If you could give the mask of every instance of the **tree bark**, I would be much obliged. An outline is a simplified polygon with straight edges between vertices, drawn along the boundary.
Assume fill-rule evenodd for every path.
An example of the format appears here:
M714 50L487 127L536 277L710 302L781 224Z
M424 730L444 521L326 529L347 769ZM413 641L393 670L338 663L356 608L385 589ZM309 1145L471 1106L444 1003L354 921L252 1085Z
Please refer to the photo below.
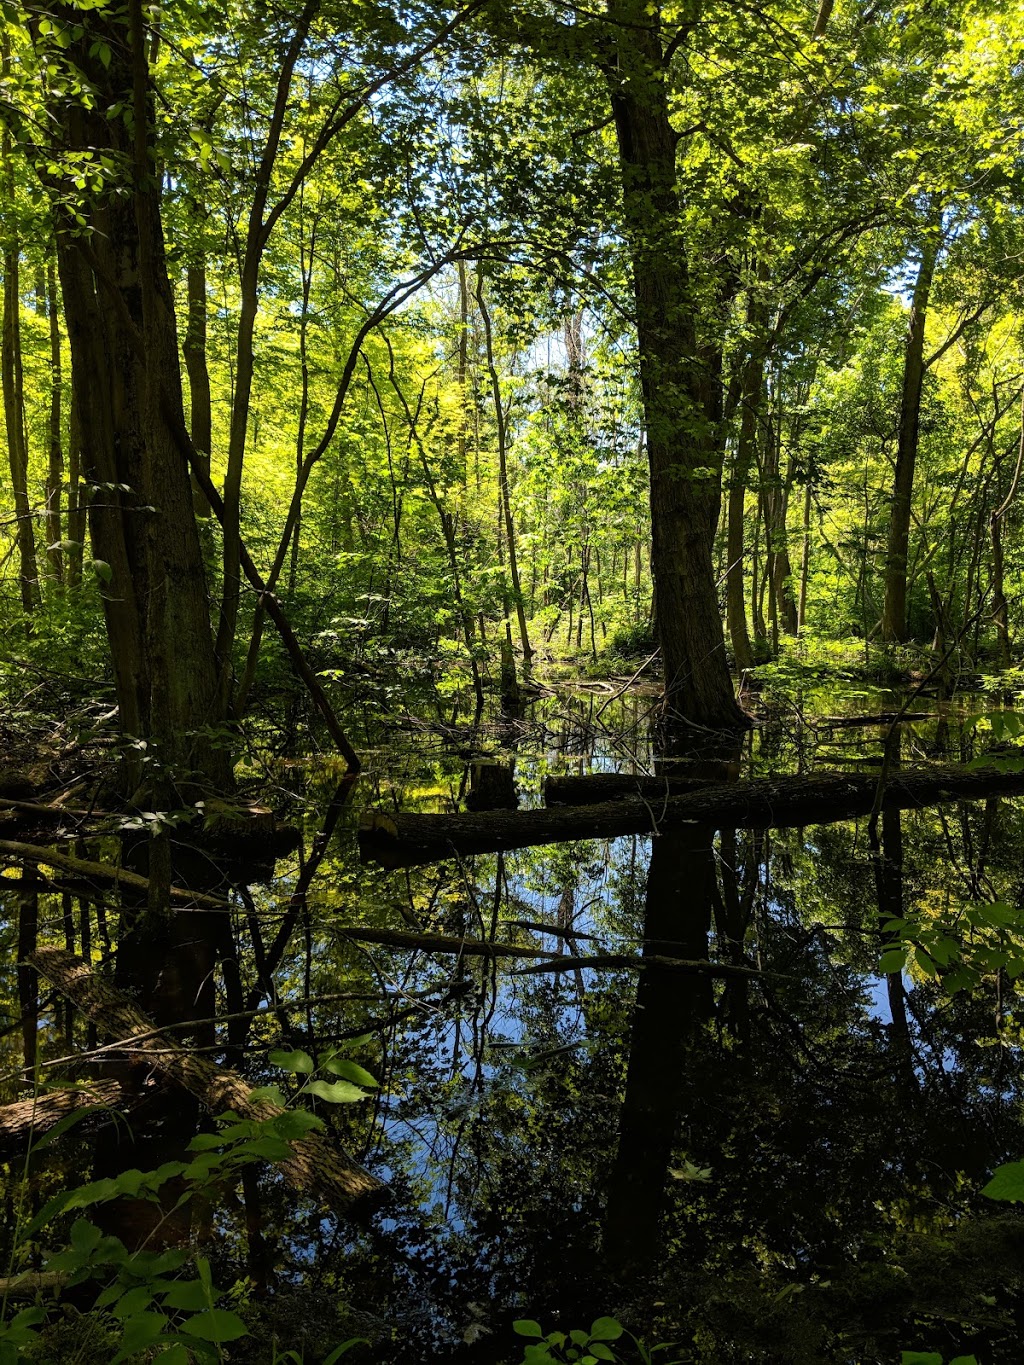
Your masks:
M870 775L825 773L812 776L711 785L701 790L657 800L634 798L575 807L437 815L366 813L359 832L360 859L392 868L415 866L463 854L484 853L584 838L607 838L648 833L681 822L694 822L719 828L778 828L810 826L870 814L876 799L879 778ZM884 785L882 809L905 809L967 798L1024 793L1024 772L948 767L935 767L892 774Z
M713 541L720 507L722 471L721 356L715 346L704 343L698 335L696 309L676 181L676 135L669 116L667 69L658 13L639 0L609 0L615 56L604 65L618 141L625 228L632 261L640 371L650 470L652 565L668 707L686 721L716 729L744 728L749 722L736 702L726 656L713 564Z
M40 596L32 509L28 489L28 453L25 417L20 308L20 246L16 222L16 183L10 130L5 123L0 144L0 169L6 206L2 224L4 289L0 364L11 483L17 527L16 536L19 559L19 585L23 611L28 617L40 608ZM0 47L0 70L6 82L11 61L9 40L5 34Z
M97 489L88 506L93 555L104 565L102 589L122 733L152 744L165 772L173 770L181 790L210 783L225 789L231 785L230 759L222 746L210 743L209 728L226 718L217 705L216 673L203 560L194 514L188 467L174 436L174 424L184 422L177 336L160 219L160 184L150 144L153 111L141 5L132 2L127 21L95 9L82 18L83 35L70 52L97 97L88 106L72 96L51 111L61 126L62 154L107 154L123 172L122 192L82 198L73 208L87 219L89 231L79 229L67 204L59 208L58 259L71 350L73 381L87 481ZM152 786L156 767L128 762L128 785ZM106 110L114 104L132 110L132 119L106 117Z
M32 965L96 1024L101 1032L117 1040L132 1057L146 1063L158 1074L195 1096L212 1115L229 1110L246 1119L265 1120L285 1112L272 1103L253 1097L251 1089L239 1075L183 1048L171 1037L160 1033L130 998L94 972L84 961L58 948L42 948L31 957ZM336 1211L345 1211L358 1199L383 1189L382 1182L354 1162L350 1157L321 1134L315 1132L291 1143L294 1155L277 1167L288 1184L299 1191L311 1194Z
M46 497L45 523L48 560L53 577L59 585L64 583L64 559L62 541L61 495L63 486L64 465L61 421L63 389L61 348L55 258L52 254L47 261L45 295L49 328L50 358L49 451Z

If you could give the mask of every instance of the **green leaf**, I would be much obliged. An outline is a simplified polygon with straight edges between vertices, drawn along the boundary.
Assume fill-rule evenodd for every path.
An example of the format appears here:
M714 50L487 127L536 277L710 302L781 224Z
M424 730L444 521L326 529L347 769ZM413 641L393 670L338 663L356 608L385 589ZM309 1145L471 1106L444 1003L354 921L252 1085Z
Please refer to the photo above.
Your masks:
M274 1118L271 1122L272 1131L279 1137L288 1141L300 1139L312 1131L325 1128L323 1120L306 1109L289 1110Z
M902 972L906 959L906 952L902 949L892 949L883 954L879 962L879 971L884 974Z
M539 1323L533 1320L515 1320L512 1325L514 1332L520 1336L539 1339L543 1337L542 1329Z
M309 1075L314 1071L314 1063L309 1054L301 1050L288 1051L274 1050L269 1053L269 1063L291 1073Z
M211 1306L211 1298L215 1299L219 1296L216 1291L211 1295L200 1280L191 1280L177 1282L163 1297L163 1306L165 1307L195 1312Z
M113 1359L110 1365L118 1365L157 1341L168 1324L166 1318L160 1313L139 1313L125 1322L121 1342L121 1349Z
M943 1365L943 1356L938 1353L903 1351L901 1355L901 1365Z
M1014 1202L1024 1201L1024 1160L1001 1165L995 1171L992 1178L983 1188L981 1193L991 1199Z
M606 1345L601 1342L591 1342L589 1349L591 1354L598 1360L607 1361L615 1361L616 1357L613 1351Z
M287 1099L280 1087L274 1084L254 1088L250 1093L250 1099L260 1101L267 1101L283 1108L287 1103Z
M97 577L105 583L111 583L113 576L113 571L111 566L108 562L97 559L93 559L91 566Z
M574 1329L570 1331L570 1339L574 1345L581 1346L586 1346L590 1339L587 1333L579 1329Z
M153 1299L153 1295L148 1285L142 1285L128 1290L121 1297L111 1311L114 1316L120 1318L132 1318L141 1313L151 1305Z
M327 1060L324 1064L324 1069L330 1073L344 1078L360 1086L373 1089L378 1088L378 1082L368 1071L355 1063L345 1059L335 1057Z
M303 1086L299 1094L310 1093L330 1103L346 1103L364 1100L368 1098L364 1091L347 1081L341 1081L330 1083L319 1079L310 1082Z
M335 1365L335 1362L344 1354L358 1345L366 1344L370 1344L368 1339L359 1337L355 1337L349 1339L342 1343L328 1354L323 1360L322 1365Z
M86 1219L81 1218L76 1220L71 1229L69 1237L71 1245L75 1250L85 1254L94 1250L102 1237L102 1230Z
M210 1342L221 1343L236 1340L248 1334L248 1330L242 1319L235 1313L229 1310L217 1308L212 1308L188 1320L187 1329L190 1334Z
M154 1363L161 1362L165 1365L190 1365L192 1358L187 1348L182 1343L176 1343L154 1358Z
M590 1340L595 1341L604 1341L615 1340L622 1336L624 1328L616 1319L609 1317L601 1317L592 1324L590 1331Z
M9 1330L19 1331L46 1322L46 1311L40 1307L34 1306L22 1310L17 1313L8 1325Z

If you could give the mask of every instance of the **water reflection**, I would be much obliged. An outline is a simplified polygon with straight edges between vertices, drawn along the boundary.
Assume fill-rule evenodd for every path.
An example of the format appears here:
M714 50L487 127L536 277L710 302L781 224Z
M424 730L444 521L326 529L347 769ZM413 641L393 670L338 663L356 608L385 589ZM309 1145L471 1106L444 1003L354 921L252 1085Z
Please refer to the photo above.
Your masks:
M903 1347L1015 1362L1024 1332L1024 1231L1016 1214L979 1197L991 1166L1024 1155L1017 990L1001 970L959 996L921 972L885 976L886 1011L875 1000L884 925L913 907L1020 898L1021 804L993 802L881 817L874 844L864 821L782 832L665 828L655 837L582 842L386 873L357 866L351 829L315 844L271 886L240 889L220 959L237 963L230 991L219 986L220 1014L263 1010L206 1038L256 1082L282 1078L265 1060L270 1047L305 1047L316 1059L342 1045L383 1082L373 1103L322 1111L344 1146L390 1184L388 1207L359 1221L336 1222L262 1168L216 1215L218 1279L248 1278L266 1292L281 1344L308 1344L310 1359L358 1331L377 1362L516 1360L508 1325L522 1315L567 1329L612 1312L650 1340L676 1340L681 1357L701 1362L895 1360ZM376 805L436 809L515 784L521 804L537 804L544 772L652 764L644 701L620 718L590 698L562 707L564 724L523 721L510 737L478 728L382 751L364 799ZM758 772L880 756L883 730L785 724L753 739L743 762ZM501 942L561 956L501 960L353 941L354 927ZM231 1360L268 1360L267 1339L233 1345ZM924 724L902 741L906 762L934 741ZM600 951L641 962L614 969L575 961ZM68 1157L67 1181L87 1176L85 1152ZM669 964L712 962L724 975ZM295 897L304 876L314 894Z

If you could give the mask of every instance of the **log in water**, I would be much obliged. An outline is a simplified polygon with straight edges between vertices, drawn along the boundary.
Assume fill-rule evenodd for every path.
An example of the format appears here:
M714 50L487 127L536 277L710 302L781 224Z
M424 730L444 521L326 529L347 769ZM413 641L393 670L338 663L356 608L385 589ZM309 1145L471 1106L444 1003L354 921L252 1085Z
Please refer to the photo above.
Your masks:
M361 859L390 868L414 866L450 857L576 840L653 833L687 821L719 828L782 828L831 822L871 813L880 782L876 776L832 772L806 776L714 784L681 794L520 811L469 812L440 815L370 812L364 816L359 833ZM1024 793L1024 771L993 768L935 767L890 774L882 795L882 809L906 809L958 800Z

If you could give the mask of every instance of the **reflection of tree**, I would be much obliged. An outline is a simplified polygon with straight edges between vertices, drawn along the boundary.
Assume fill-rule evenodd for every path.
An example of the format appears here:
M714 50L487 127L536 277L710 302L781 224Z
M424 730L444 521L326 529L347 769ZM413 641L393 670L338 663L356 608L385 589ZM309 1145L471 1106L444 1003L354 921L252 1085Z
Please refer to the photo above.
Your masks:
M610 1187L606 1229L606 1249L610 1261L628 1271L656 1255L658 1226L679 1112L693 1100L688 1090L700 1081L685 1065L695 1037L712 1015L713 1001L710 977L651 967L640 973L629 1045L626 1085L621 1114L619 1144ZM648 874L644 926L644 953L706 960L716 881L711 832L695 825L663 832L653 840Z

